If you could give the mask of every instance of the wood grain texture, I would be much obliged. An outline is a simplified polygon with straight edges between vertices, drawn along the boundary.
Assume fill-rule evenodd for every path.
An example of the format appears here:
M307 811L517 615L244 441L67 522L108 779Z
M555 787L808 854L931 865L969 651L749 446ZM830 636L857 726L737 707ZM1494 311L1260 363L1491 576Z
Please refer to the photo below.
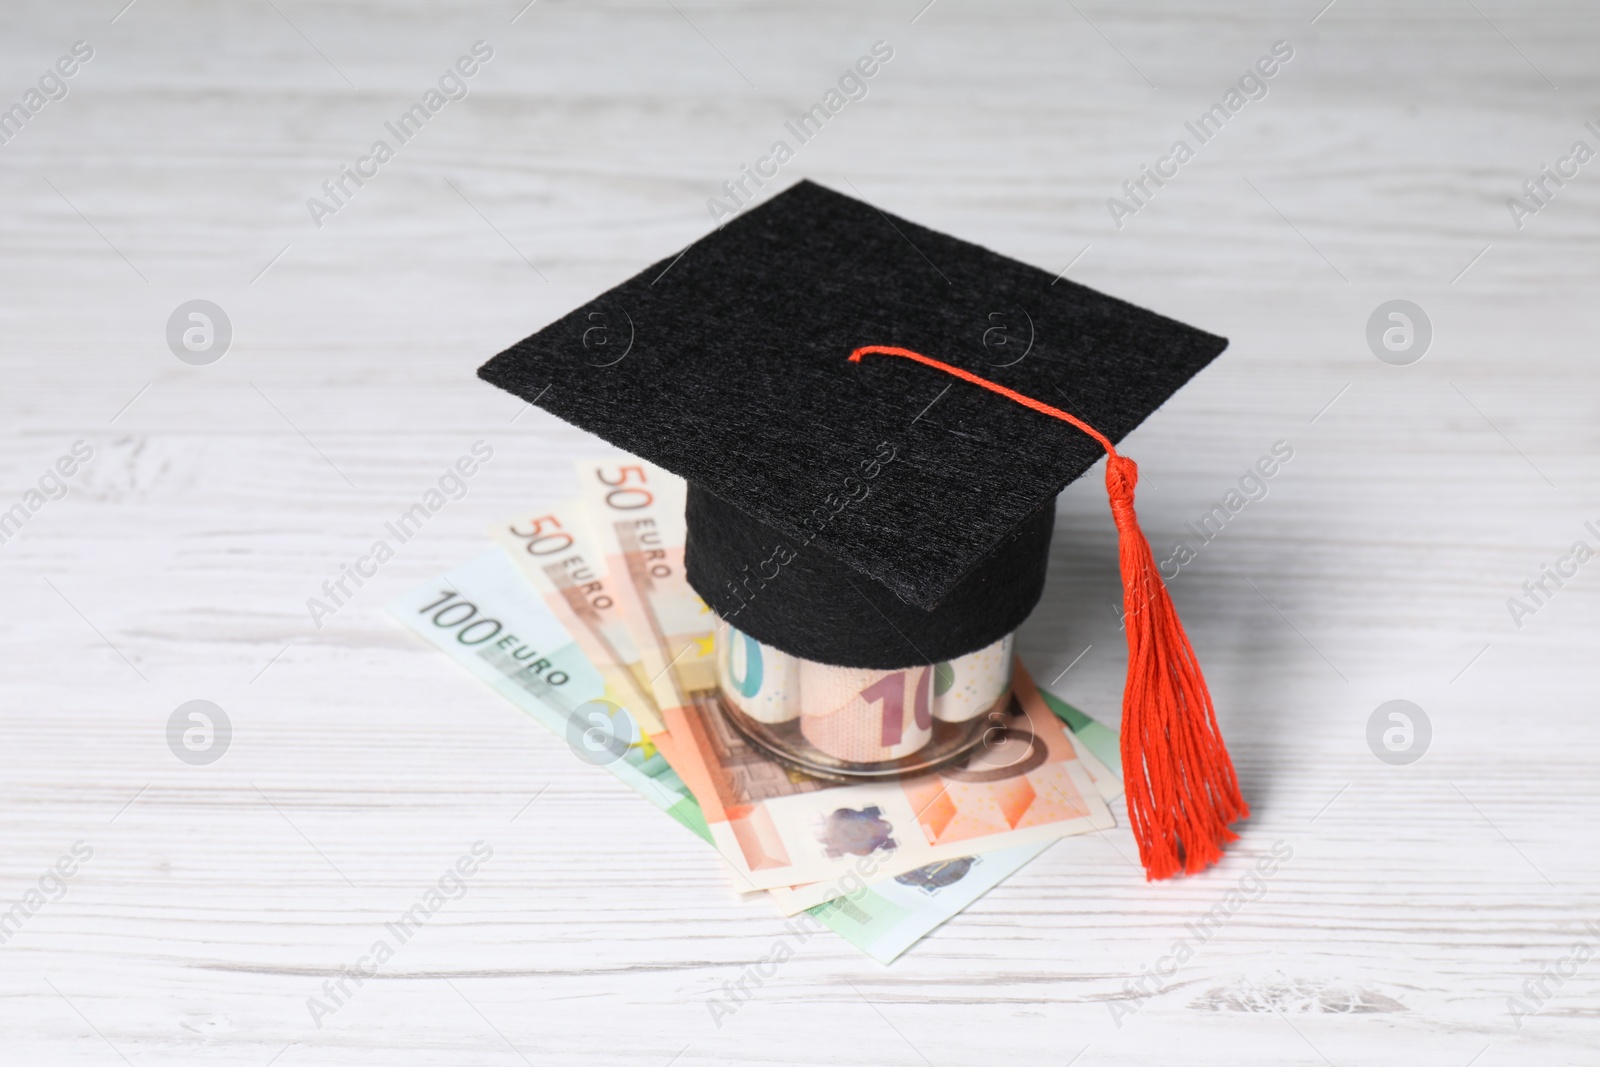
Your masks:
M1600 120L1600 28L1582 3L1094 3L600 3L229 3L18 2L0 11L0 105L10 105L79 38L96 54L0 153L0 507L9 507L78 439L96 456L0 550L0 912L81 839L94 857L0 948L0 1027L9 1061L57 1064L989 1064L1589 1064L1600 1058L1600 961L1581 964L1520 1027L1507 1005L1600 922L1595 651L1600 632L1600 563L1587 565L1518 629L1505 602L1600 520L1596 366L1600 162L1591 163L1518 231L1504 202ZM814 936L719 1027L706 1004L786 934L766 902L738 898L706 849L398 628L382 604L482 548L488 519L575 491L569 465L592 441L473 379L482 358L706 231L711 197L879 38L896 50L872 84L785 167L919 220L1231 337L1231 351L1127 442L1143 470L1140 515L1158 550L1171 544L1279 440L1295 456L1171 584L1212 686L1254 816L1219 869L1179 884L1144 885L1126 830L1061 843L886 969L829 935ZM1115 720L1122 675L1113 530L1093 479L1064 494L1046 601L1019 638L1036 676L1064 697ZM304 602L479 438L496 456L335 618L314 629ZM320 230L304 204L479 38L496 50L480 75ZM1115 229L1105 204L1278 39L1296 56L1142 211ZM320 1028L306 1005L478 839L495 849L479 876ZM1280 841L1294 857L1149 998L1127 992ZM191 768L166 749L167 716L194 697L223 705L236 733L220 763ZM1394 297L1423 305L1436 336L1420 363L1389 367L1366 348L1367 315ZM220 363L188 367L166 349L167 316L193 297L225 307L235 340ZM1367 749L1367 717L1395 697L1423 706L1435 733L1422 761L1393 768Z

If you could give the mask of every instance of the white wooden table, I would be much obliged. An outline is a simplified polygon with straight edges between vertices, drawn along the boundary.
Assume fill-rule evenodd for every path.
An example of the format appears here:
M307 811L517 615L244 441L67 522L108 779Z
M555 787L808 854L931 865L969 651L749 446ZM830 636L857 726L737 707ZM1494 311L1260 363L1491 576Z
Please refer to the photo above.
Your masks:
M95 53L0 151L0 509L11 507L80 439L94 456L0 548L0 910L23 905L0 950L0 1026L7 1062L62 1064L988 1064L1587 1064L1599 1060L1600 931L1596 698L1600 563L1584 565L1517 627L1506 604L1600 522L1596 364L1600 163L1589 163L1518 230L1505 202L1600 120L1593 7L1555 3L1117 4L804 4L350 3L13 2L0 13L0 105L10 106L80 39ZM1126 830L1061 843L886 969L831 935L815 937L720 1028L706 1003L782 934L769 905L737 898L709 852L390 621L388 599L481 550L486 520L574 491L568 464L593 442L473 378L484 357L708 230L707 201L880 38L895 56L782 172L806 177L1233 338L1230 351L1127 442L1147 473L1140 513L1153 542L1169 546L1279 440L1295 457L1172 584L1210 680L1254 816L1223 866L1181 884L1144 884ZM1097 483L1064 495L1047 599L1020 637L1035 674L1087 711L1115 720L1122 675L1112 528ZM493 443L494 461L320 631L304 604L478 438ZM306 1004L479 839L495 850L470 886L318 1028ZM1294 58L1120 230L1105 205L1279 39ZM319 230L305 205L479 39L494 57ZM1150 997L1128 990L1279 841L1294 857ZM1424 359L1402 367L1376 359L1364 335L1374 308L1401 297L1423 307L1435 334ZM224 707L234 732L224 759L191 767L167 748L168 716L194 698ZM189 366L167 348L167 317L192 298L222 306L234 336L220 362ZM1368 749L1368 717L1389 699L1415 701L1433 725L1425 757L1391 766Z

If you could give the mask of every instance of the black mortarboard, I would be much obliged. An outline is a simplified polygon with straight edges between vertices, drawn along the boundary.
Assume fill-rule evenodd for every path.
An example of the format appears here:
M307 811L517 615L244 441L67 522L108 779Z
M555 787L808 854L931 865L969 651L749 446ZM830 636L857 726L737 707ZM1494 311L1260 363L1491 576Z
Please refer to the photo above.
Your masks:
M1134 464L1111 447L1225 348L1225 340L803 181L502 352L480 368L480 377L688 480L687 578L712 609L758 641L804 659L842 666L891 669L946 660L981 649L1016 629L1042 593L1056 495L1108 452L1107 483L1119 532L1130 659L1122 729L1129 810L1148 874L1158 878L1211 863L1245 812L1202 677L1133 514Z
M709 605L757 639L806 659L883 669L946 659L984 646L1016 628L1039 599L1057 494L1098 460L1103 449L1080 431L899 360L847 361L859 345L893 344L925 352L1077 414L1116 442L1226 347L1224 340L804 181L495 356L479 375L564 419L686 478L690 495L690 580ZM796 555L770 582L758 573L781 541Z

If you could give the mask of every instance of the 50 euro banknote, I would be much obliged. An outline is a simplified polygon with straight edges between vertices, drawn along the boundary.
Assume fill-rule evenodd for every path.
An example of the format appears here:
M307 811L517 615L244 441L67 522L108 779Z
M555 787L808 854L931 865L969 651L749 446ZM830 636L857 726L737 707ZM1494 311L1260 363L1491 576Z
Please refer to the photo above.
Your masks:
M583 501L575 499L490 524L489 537L498 543L605 681L606 696L629 710L644 733L654 735L664 729L649 688L649 679L619 599L624 594L608 569L605 554L594 535Z
M714 615L687 583L683 558L688 533L685 514L687 487L683 479L634 456L577 462L576 466L582 497L650 685L656 703L662 708L687 703L689 693L715 686L713 648Z
M1034 692L1055 716L1068 725L1065 733L1100 797L1109 804L1123 794L1120 771L1109 768L1100 755L1108 737L1112 751L1117 747L1117 735L1095 720L1041 689L1020 695L1022 700L1032 700ZM978 869L978 880L1018 867L1049 846L1048 841L1040 845L1027 845L974 855L966 860L936 862L933 866L947 873L953 869L950 864L963 864L962 871ZM820 882L768 890L781 914L793 915L828 899L834 887L830 883ZM867 883L877 890L894 892L891 882L923 884L923 872L915 871L908 875L868 878ZM989 866L973 868L980 861Z
M892 782L832 783L791 771L750 744L730 724L710 694L700 693L693 705L662 708L670 739L672 766L698 799L715 845L733 868L753 887L771 888L837 880L849 874L861 856L882 855L881 872L887 876L981 852L1047 841L1114 826L1110 810L1058 718L1047 708L1018 662L1013 697L1005 713L1005 728L967 759L934 773Z

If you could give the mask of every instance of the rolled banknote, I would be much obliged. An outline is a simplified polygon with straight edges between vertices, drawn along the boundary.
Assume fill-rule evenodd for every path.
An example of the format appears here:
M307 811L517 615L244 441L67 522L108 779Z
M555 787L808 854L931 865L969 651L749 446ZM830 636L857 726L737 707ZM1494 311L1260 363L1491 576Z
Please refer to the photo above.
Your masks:
M1013 635L1009 635L986 647L939 665L935 667L932 714L936 720L948 722L964 722L987 712L998 704L1010 688L1013 658Z
M799 717L801 710L801 661L776 649L763 645L719 619L715 627L716 643L717 683L723 698L741 712L757 722L772 725L791 721Z
M811 745L835 759L856 763L873 763L894 760L916 753L932 740L932 703L933 668L928 666L892 671L839 667L802 660L799 673L801 688L800 732Z
M1002 705L1011 684L1011 635L968 655L929 667L883 670L840 667L799 659L755 640L721 619L715 623L717 682L723 702L755 721L771 726L799 719L800 734L811 746L832 759L852 763L879 763L912 756L932 741L934 720L953 723L968 722Z

